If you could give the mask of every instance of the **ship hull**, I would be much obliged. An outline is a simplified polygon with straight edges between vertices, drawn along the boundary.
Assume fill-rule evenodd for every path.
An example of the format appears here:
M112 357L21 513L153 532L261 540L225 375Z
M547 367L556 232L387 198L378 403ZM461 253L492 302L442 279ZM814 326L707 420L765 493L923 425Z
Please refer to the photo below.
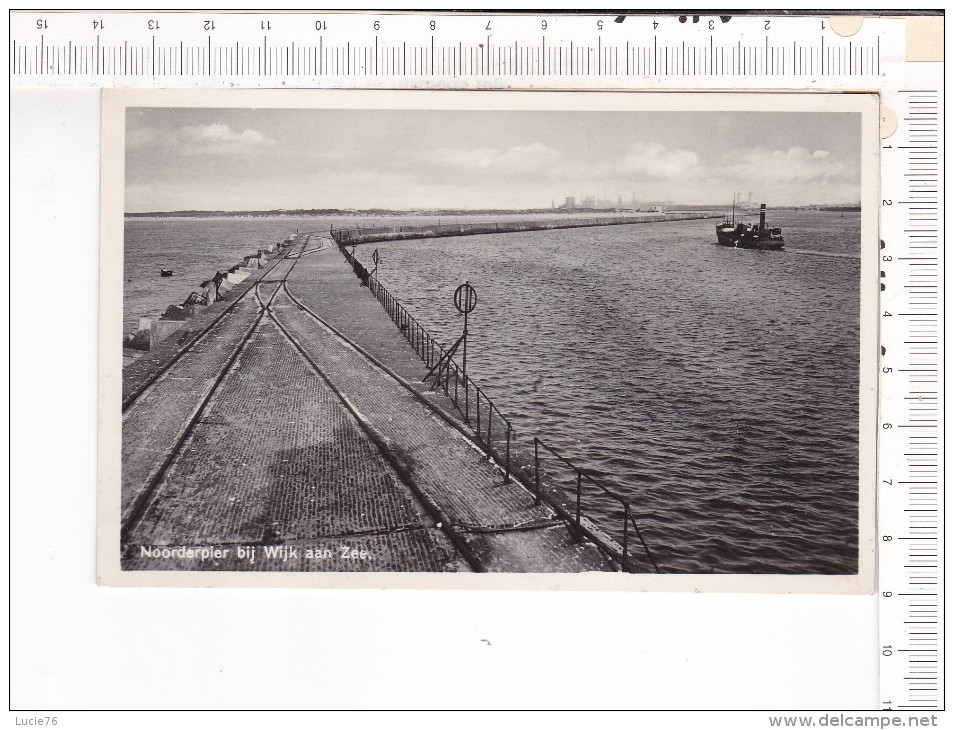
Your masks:
M734 227L730 225L723 224L716 227L717 243L724 246L736 248L767 250L781 250L784 246L784 239L781 234L767 231L763 234L743 226Z

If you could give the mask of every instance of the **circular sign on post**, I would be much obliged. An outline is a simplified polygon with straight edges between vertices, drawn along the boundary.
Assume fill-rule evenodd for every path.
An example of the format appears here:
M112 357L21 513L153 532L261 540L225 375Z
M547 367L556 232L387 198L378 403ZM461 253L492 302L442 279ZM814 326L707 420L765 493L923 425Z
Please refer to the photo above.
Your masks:
M454 296L454 303L459 312L466 314L474 310L477 302L477 296L473 287L467 281L456 289Z
M379 256L378 249L375 249L372 255L372 259L375 264L379 264Z

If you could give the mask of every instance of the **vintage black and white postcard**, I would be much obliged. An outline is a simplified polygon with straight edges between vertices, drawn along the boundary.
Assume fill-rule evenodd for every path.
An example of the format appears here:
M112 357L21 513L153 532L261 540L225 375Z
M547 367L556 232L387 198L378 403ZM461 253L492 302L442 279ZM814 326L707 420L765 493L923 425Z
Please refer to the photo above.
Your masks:
M265 585L553 588L859 593L873 589L876 372L878 98L869 94L150 91L106 90L103 96L103 169L99 572L101 583L116 585Z

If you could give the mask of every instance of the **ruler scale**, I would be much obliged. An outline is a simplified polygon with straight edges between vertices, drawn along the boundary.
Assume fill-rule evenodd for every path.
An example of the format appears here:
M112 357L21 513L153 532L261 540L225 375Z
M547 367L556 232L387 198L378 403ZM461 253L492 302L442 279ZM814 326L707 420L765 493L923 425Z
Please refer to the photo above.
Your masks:
M99 84L105 79L122 79L123 85L164 85L169 79L240 80L259 86L273 85L268 79L281 78L289 86L317 80L400 79L455 86L480 78L485 85L501 87L500 79L546 78L592 82L657 77L688 80L738 78L784 80L827 78L878 80L882 74L882 31L874 23L848 38L834 34L823 19L786 17L672 16L588 16L518 16L458 14L440 15L330 13L246 14L180 13L14 13L11 20L11 76L15 81L42 77L47 84Z
M822 16L578 15L431 14L152 12L148 13L32 12L11 13L10 73L12 86L267 88L643 89L878 90L898 117L898 130L882 142L881 270L880 337L882 345L879 432L878 598L880 610L881 709L908 711L943 709L944 553L942 336L943 198L943 124L942 63L906 63L906 27L904 18L866 18L855 34L840 36Z
M880 72L880 56L876 44L852 48L852 42L826 49L822 38L817 46L781 46L769 44L715 49L712 35L708 45L681 46L633 45L590 48L546 47L546 37L542 35L539 46L508 45L500 48L488 42L466 48L432 42L430 46L382 45L376 41L374 47L337 43L322 36L310 45L270 44L266 35L256 46L220 45L209 36L205 45L163 45L154 35L149 43L132 45L126 39L105 46L98 36L94 44L50 44L42 34L38 42L16 45L12 48L11 67L13 76L52 75L64 78L90 76L140 77L197 76L257 77L262 76L302 77L375 76L400 77L517 76L717 76L877 76Z
M943 262L940 204L942 197L940 167L942 141L938 133L941 118L939 92L934 88L902 89L898 95L899 129L883 146L883 155L902 173L886 176L883 192L882 293L882 383L880 505L880 604L883 709L912 711L943 708L943 610L944 602L941 468L943 463L943 437L940 417L943 394L940 357L942 322L939 275Z

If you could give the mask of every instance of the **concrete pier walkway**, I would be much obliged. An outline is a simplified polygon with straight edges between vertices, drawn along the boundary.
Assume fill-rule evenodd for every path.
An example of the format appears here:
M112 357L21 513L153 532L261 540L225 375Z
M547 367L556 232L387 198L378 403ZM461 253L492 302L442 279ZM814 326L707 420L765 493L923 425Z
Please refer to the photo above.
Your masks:
M253 283L240 301L133 401L123 417L123 564L125 569L182 569L334 571L415 571L574 572L617 568L594 544L576 537L556 513L517 481L505 481L503 470L430 402L440 398L420 381L427 370L367 288L363 287L330 239L303 235L287 257ZM219 558L162 557L161 546L221 547ZM249 560L249 548L255 547L255 563Z

